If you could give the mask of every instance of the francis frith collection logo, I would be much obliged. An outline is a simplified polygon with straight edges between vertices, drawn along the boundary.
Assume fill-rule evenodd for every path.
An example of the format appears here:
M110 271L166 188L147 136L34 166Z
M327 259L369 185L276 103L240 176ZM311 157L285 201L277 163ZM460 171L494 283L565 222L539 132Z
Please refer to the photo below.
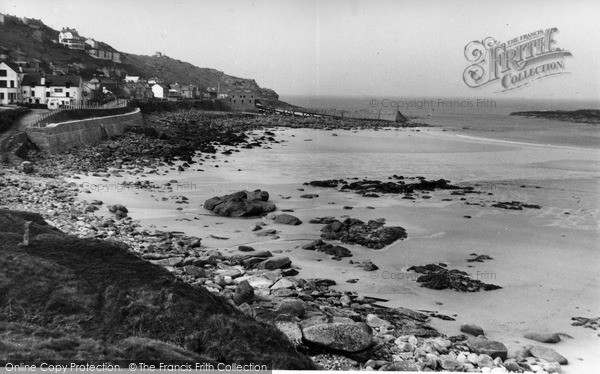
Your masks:
M463 80L469 87L477 88L494 83L501 85L501 91L509 91L526 85L538 79L565 73L565 57L573 56L570 52L558 47L554 37L558 32L558 28L550 28L543 30L541 29L515 38L503 43L497 41L491 37L486 38L481 41L472 41L465 48L464 53L467 60L473 64L466 68L463 74Z

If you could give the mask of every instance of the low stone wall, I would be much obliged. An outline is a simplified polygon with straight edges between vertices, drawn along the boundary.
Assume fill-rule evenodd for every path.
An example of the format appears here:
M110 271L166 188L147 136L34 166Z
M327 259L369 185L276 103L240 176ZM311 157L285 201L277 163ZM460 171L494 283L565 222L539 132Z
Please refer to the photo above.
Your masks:
M37 147L46 152L53 153L61 152L74 147L80 147L97 143L106 138L121 135L127 127L139 127L143 126L143 119L140 111L137 107L134 112L120 115L59 123L51 127L31 128L26 129L26 133L30 139Z

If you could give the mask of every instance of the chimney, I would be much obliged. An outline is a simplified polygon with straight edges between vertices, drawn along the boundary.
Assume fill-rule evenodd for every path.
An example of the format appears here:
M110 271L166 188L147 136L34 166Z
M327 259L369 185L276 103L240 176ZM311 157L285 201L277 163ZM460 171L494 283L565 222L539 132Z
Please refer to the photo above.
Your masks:
M46 82L44 81L46 80L45 76L42 76L40 80L40 85L44 86Z

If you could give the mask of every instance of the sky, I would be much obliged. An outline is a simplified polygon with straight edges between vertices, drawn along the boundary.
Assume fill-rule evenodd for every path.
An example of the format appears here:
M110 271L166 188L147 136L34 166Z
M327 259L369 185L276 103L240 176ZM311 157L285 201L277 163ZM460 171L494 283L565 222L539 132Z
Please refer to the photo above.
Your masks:
M281 95L308 95L374 97L466 97L600 99L600 2L591 0L456 1L332 0L268 0L244 1L234 0L214 1L192 0L0 0L0 13L40 19L49 26L59 30L63 27L76 28L81 35L105 42L123 52L151 55L158 51L170 57L189 62L197 66L214 68L235 76L255 79L260 86L272 88ZM535 81L519 89L503 92L498 82L479 88L468 87L463 80L463 72L470 64L465 57L465 48L468 43L490 37L502 42L536 31L554 27L559 30L554 37L557 46L573 54L564 59L566 73Z

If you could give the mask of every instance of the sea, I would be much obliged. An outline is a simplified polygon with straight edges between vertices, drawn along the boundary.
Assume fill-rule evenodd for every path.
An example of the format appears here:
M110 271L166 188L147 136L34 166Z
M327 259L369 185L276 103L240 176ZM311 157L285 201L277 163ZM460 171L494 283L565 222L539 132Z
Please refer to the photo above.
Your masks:
M557 145L591 148L600 148L600 125L567 122L516 116L510 116L512 112L522 111L600 109L600 100L530 99L495 98L483 98L479 97L461 98L424 97L418 98L388 97L306 96L290 96L279 97L284 101L319 113L359 118L394 120L398 110L412 121L425 124L459 131L463 134L500 140L540 144Z

